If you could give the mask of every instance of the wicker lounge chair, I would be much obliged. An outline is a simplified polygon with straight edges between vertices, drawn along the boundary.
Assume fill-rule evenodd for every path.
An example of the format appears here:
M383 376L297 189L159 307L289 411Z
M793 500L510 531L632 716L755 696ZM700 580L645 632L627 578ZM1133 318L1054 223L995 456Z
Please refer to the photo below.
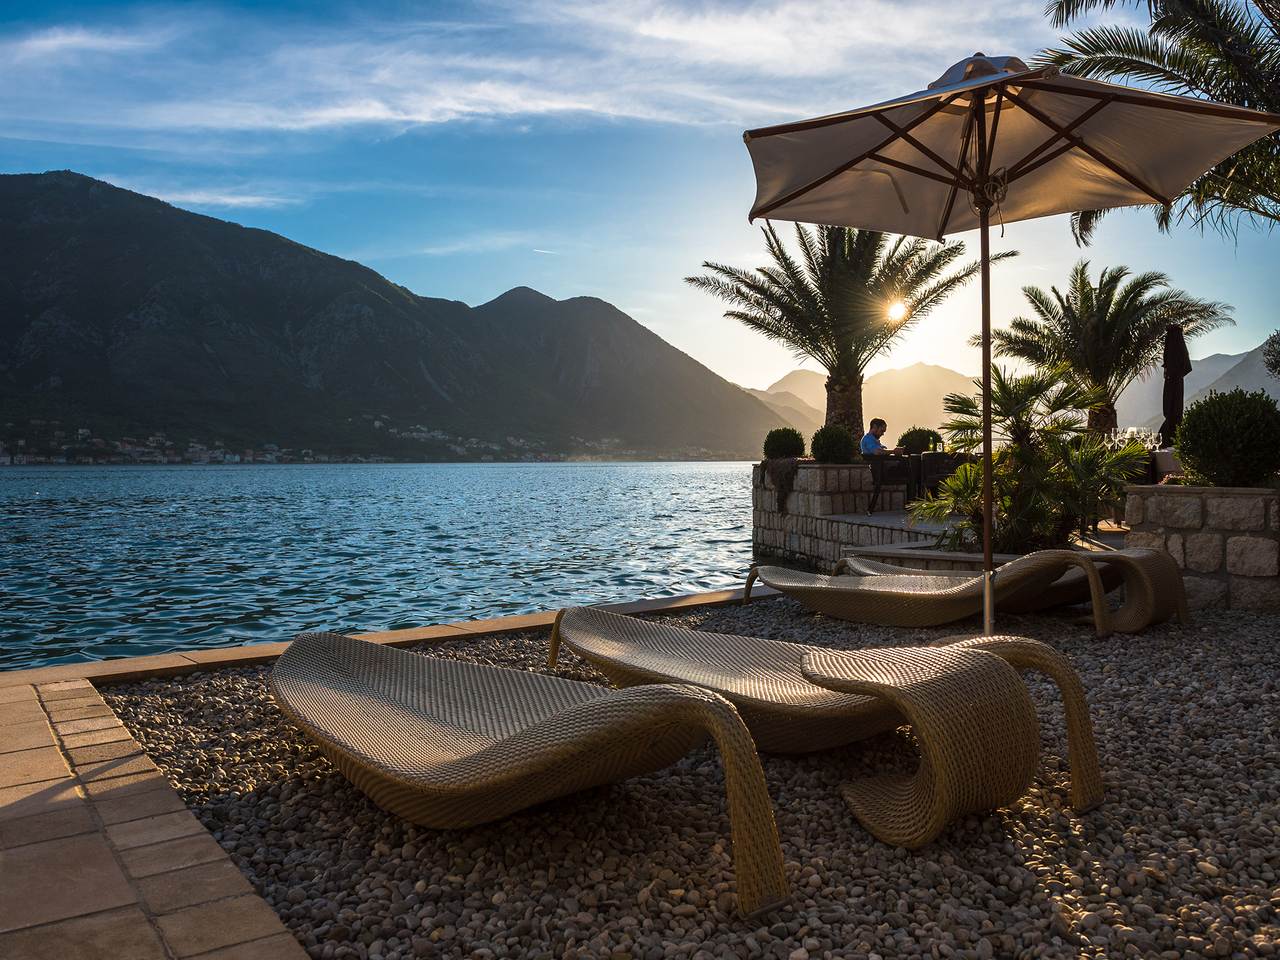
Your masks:
M1153 550L1090 552L1067 550L1043 550L1020 557L998 568L994 585L997 608L1014 613L1090 599L1097 633L1135 632L1177 616L1184 623L1188 617L1180 570L1169 555ZM894 626L936 626L976 614L982 609L982 581L980 576L956 576L950 572L895 570L886 565L856 559L852 564L859 574L830 576L771 566L753 567L747 579L743 603L750 601L751 588L756 578L815 611L843 619ZM1126 587L1124 604L1112 612L1105 602L1106 583L1119 573ZM1103 569L1111 568L1104 581Z
M552 632L550 662L555 664L562 643L594 665L618 686L671 682L693 683L732 700L762 751L802 754L842 746L912 722L920 739L931 738L917 791L891 793L909 807L928 801L943 806L903 817L877 813L876 804L854 802L854 809L878 838L908 846L900 824L911 824L910 844L927 843L949 818L1011 800L1021 792L1032 775L1039 742L1025 687L1011 670L1036 669L1050 677L1060 688L1067 719L1072 805L1083 811L1100 803L1102 787L1088 709L1079 680L1065 657L1038 641L1009 637L976 638L944 647L883 649L868 653L873 669L861 679L894 677L905 692L895 695L818 685L805 675L807 657L824 653L823 649L777 641L717 634L654 623L589 607L561 611ZM871 788L872 795L896 785L883 780ZM964 759L1002 756L997 765ZM809 669L818 677L822 664L811 663ZM1022 778L1015 792L1009 784ZM821 675L843 675L831 669Z
M1184 586L1180 571L1169 554L1143 547L1118 550L1080 551L1051 551L1067 553L1073 564L1047 588L1013 590L999 600L1000 610L1012 613L1036 612L1062 606L1094 602L1093 588L1085 562L1089 562L1098 570L1102 592L1106 594L1124 585L1125 598L1117 610L1106 609L1107 624L1113 632L1136 632L1150 625L1177 617L1183 624L1189 620ZM974 573L965 571L921 570L883 563L860 557L846 557L837 562L835 573L857 576L884 575L932 576L953 580L974 580Z
M460 828L488 822L545 801L667 767L711 736L723 760L740 908L749 915L770 909L788 898L782 855L766 783L752 739L731 703L709 691L686 685L658 685L623 691L543 675L422 656L334 634L300 634L276 663L269 682L274 699L349 780L380 806L405 819L433 828Z

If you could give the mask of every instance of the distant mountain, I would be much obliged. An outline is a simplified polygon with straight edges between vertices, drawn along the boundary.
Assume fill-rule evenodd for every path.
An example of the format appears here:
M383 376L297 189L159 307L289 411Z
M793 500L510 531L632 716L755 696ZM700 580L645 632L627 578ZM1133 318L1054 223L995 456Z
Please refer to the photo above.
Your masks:
M1194 392L1187 390L1186 401L1187 405L1205 396L1211 391L1220 393L1239 388L1252 392L1262 390L1280 403L1280 381L1271 376L1264 367L1262 358L1263 344L1240 356L1239 361L1223 374L1206 386Z
M948 393L975 393L972 378L945 367L923 363L918 363L907 367L883 371L866 378L863 392L864 418L881 417L889 423L889 439L895 439L910 426L920 426L936 429L944 421L943 398ZM820 422L824 420L826 406L825 375L810 370L796 370L788 374L768 388L768 393L775 396L790 393L814 407Z
M766 392L773 394L791 394L820 414L820 419L825 419L826 399L825 383L827 378L825 374L797 368L766 388Z
M825 418L823 413L806 403L794 394L787 391L772 392L760 390L750 389L749 393L761 401L785 421L785 425L793 426L807 438L822 425Z
M1160 367L1156 366L1148 374L1145 380L1140 378L1132 382L1121 395L1117 407L1118 422L1121 427L1140 426L1157 429L1163 420L1162 408L1163 398L1163 375ZM1185 395L1189 398L1194 393L1208 386L1242 360L1247 354L1234 355L1216 354L1192 361L1193 369L1184 382ZM1150 426L1151 419L1156 421L1154 427Z
M60 419L68 428L145 435L147 431L248 445L264 443L415 456L435 445L447 452L452 437L482 438L503 449L515 439L544 451L645 453L663 455L757 456L763 434L782 420L777 412L715 374L603 300L586 297L557 301L527 288L517 288L479 307L414 294L367 268L262 231L195 214L72 172L0 176L0 420Z

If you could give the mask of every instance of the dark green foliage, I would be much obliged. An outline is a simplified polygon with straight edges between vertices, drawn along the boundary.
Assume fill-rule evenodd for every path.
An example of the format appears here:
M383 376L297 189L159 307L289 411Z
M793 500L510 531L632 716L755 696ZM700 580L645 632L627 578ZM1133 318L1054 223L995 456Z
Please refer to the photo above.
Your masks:
M1226 393L1212 393L1194 404L1186 411L1176 438L1176 451L1184 469L1196 484L1226 487L1253 487L1271 484L1280 470L1280 410L1273 399L1263 391L1251 392L1238 388Z
M1280 378L1280 329L1270 335L1263 344L1263 364L1268 373L1273 377Z
M899 438L896 445L905 449L907 454L919 454L942 444L943 438L937 431L927 428L914 426L907 429Z
M1099 393L1079 387L1059 367L1018 376L996 367L992 375L992 422L995 447L993 481L993 547L996 552L1019 553L1068 545L1074 531L1087 532L1120 501L1124 485L1140 474L1148 452L1136 443L1111 451L1097 436L1087 435L1079 411L1092 407ZM952 524L939 542L949 549L975 549L980 546L982 526L981 466L968 462L941 483L937 494L908 505L914 518ZM952 419L943 425L952 443L967 453L981 451L981 398L951 393L943 401Z
M797 429L786 427L770 430L764 441L763 450L765 459L784 458L796 458L804 456L805 448L804 438Z
M1271 112L1280 112L1280 4L1273 0L1050 0L1048 12L1055 26L1086 24L1092 12L1117 6L1132 7L1150 21L1145 23L1125 15L1132 25L1095 22L1062 39L1060 47L1043 52L1031 65L1055 64L1066 74L1151 88L1164 93L1184 95ZM1271 135L1226 158L1192 182L1169 206L1151 206L1161 230L1184 221L1196 226L1208 225L1233 236L1241 222L1274 227L1280 220L1280 140ZM1076 237L1086 242L1106 210L1092 210L1072 216Z
M812 456L818 463L837 464L847 464L855 461L857 448L852 432L842 425L829 424L820 428L814 433L810 446Z

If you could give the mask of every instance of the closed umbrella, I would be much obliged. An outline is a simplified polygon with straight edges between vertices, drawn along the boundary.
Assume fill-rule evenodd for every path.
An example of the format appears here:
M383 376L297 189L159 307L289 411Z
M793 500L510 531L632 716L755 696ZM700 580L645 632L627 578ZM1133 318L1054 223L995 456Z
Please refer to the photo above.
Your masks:
M992 453L990 411L990 329L989 224L993 215L1003 223L1077 211L1156 203L1167 206L1196 177L1241 148L1280 129L1280 116L1059 74L1054 66L1032 69L1016 57L988 57L980 53L954 65L925 90L857 110L749 131L744 135L757 178L757 195L749 216L871 229L934 238L977 228L980 232L982 317L984 630L992 633Z
M1163 353L1163 381L1162 409L1164 420L1159 432L1162 446L1171 446L1183 416L1184 408L1184 378L1193 370L1182 327L1172 323L1166 330Z

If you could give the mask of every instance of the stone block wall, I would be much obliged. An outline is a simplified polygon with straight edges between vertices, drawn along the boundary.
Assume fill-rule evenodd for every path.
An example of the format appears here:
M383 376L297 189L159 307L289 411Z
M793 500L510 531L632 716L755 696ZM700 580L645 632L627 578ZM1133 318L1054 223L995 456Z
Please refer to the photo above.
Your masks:
M1126 509L1126 546L1166 550L1183 570L1189 599L1193 606L1227 606L1232 608L1280 610L1280 492L1259 488L1226 488L1161 485L1127 487Z
M752 483L753 513L753 547L756 558L799 562L829 573L849 547L866 547L908 542L933 542L933 535L857 521L867 511L873 487L870 467L865 464L842 466L801 462L783 508L779 509L779 494L761 464L754 465ZM899 511L904 508L905 484L884 484L876 511Z

